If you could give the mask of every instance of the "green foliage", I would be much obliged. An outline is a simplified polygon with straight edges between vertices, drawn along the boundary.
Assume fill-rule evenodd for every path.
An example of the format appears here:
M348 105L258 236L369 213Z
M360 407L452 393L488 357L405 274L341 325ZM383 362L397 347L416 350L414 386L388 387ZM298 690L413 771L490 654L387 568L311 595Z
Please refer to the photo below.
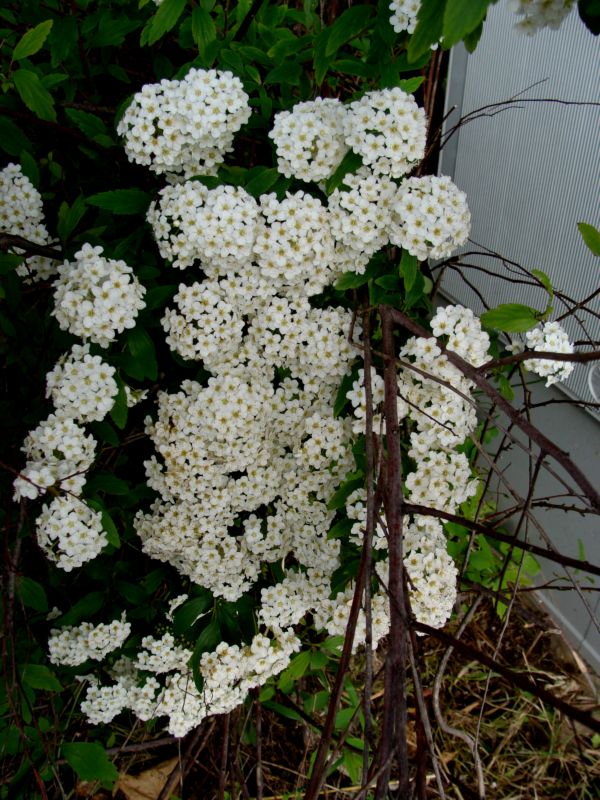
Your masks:
M578 228L586 245L593 254L600 257L600 231L591 224L580 222L578 224Z
M98 781L106 788L112 788L118 777L118 771L107 755L105 750L98 742L73 742L63 744L61 750L63 756L82 781Z

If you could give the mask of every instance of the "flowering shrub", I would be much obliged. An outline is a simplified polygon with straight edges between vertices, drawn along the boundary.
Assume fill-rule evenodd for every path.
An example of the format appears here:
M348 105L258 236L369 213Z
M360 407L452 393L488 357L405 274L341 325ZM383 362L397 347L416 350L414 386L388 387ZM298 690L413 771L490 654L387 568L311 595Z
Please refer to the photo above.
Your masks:
M43 584L18 582L21 594L36 585L38 655L76 679L81 711L90 725L107 725L128 712L181 738L211 715L227 713L245 701L249 691L299 676L309 650L351 629L351 651L394 634L390 586L404 571L412 621L439 629L449 620L457 596L458 572L443 522L481 497L480 479L468 455L478 424L475 370L497 355L498 345L470 310L452 304L433 310L426 258L447 258L468 239L470 218L465 196L448 178L413 173L421 170L428 135L426 113L414 95L422 76L384 78L398 41L386 16L373 16L369 5L351 8L330 26L326 46L317 13L266 2L247 36L242 5L229 17L221 3L193 6L165 0L112 19L107 4L82 30L85 44L118 88L119 113L105 124L101 104L89 110L62 89L50 70L81 57L80 47L63 54L58 18L36 32L38 44L15 44L9 69L17 99L38 119L53 124L57 102L78 147L73 158L73 193L62 199L64 179L53 152L30 157L25 131L7 126L22 164L10 163L0 175L1 233L20 237L2 263L9 304L32 285L38 305L51 312L22 320L15 342L27 333L38 343L38 359L23 360L55 411L40 400L29 417L11 490L34 520L33 559L57 608L50 626ZM401 565L397 565L384 496L374 499L370 446L385 464L399 440L403 484L396 498L418 509L405 514ZM144 47L162 39L198 58L173 65L166 53L130 64L118 38L140 29ZM383 327L375 307L401 309L422 326L415 335L393 334L393 357L377 349ZM543 319L543 329L525 332L528 349L572 352L555 324ZM296 72L289 37L316 48L310 76ZM533 358L527 365L553 382L568 375L568 363ZM35 79L22 76L48 37L51 60ZM414 27L417 4L395 4L392 25ZM357 564L372 547L368 592ZM39 87L36 95L22 89L27 79ZM106 170L107 154L116 164L114 175Z

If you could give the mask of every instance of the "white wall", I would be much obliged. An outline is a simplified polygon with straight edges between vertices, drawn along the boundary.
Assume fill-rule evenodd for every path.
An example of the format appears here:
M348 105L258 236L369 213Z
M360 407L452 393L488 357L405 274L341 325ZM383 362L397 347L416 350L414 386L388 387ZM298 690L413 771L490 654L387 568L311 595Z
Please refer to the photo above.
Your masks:
M600 285L600 261L585 248L575 224L584 220L600 227L598 189L600 185L599 134L600 110L598 106L524 102L509 106L506 111L468 123L450 140L441 155L440 173L452 175L458 186L466 192L473 217L472 240L530 269L543 269L556 287L575 299L583 299ZM457 107L445 126L447 130L463 115L483 106L506 100L524 91L523 98L548 98L582 103L598 101L599 44L573 12L559 31L543 31L529 39L513 30L515 18L505 2L490 8L481 43L472 56L457 47L451 54L446 108ZM535 420L545 433L562 445L596 485L600 480L600 417L562 404L541 409ZM573 592L544 592L544 600L586 659L600 670L600 637L580 599ZM555 512L546 514L543 521L558 549L577 558L579 539L589 560L600 564L600 525L597 518ZM512 280L498 280L467 268L465 274L491 304L522 302L545 308L545 292L534 288L525 290ZM572 339L600 340L600 322L590 314L581 314L565 323ZM458 276L448 274L442 288L448 296L481 312L482 306L477 296ZM512 483L523 488L528 484L528 462L517 450L512 450L502 462ZM579 365L563 391L588 401L593 399L587 385L587 368ZM508 269L495 259L480 256L467 259L510 279ZM564 392L537 387L535 397L565 399ZM537 495L556 492L555 480L546 475ZM590 592L585 595L600 616L600 595ZM542 580L549 580L561 572L547 562ZM554 317L566 310L557 300ZM580 583L590 586L586 576L579 575ZM600 298L592 306L600 313ZM535 81L543 82L527 90Z

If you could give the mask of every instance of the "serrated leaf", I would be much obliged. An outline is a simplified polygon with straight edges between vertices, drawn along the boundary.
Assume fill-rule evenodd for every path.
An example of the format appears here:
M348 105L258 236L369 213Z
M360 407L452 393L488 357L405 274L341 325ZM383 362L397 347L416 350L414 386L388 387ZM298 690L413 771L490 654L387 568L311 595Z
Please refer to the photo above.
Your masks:
M86 493L93 494L100 491L110 495L128 495L131 488L127 482L108 472L99 472L91 476L86 483Z
M127 395L125 387L123 383L120 379L117 379L118 391L112 407L110 411L110 415L116 426L122 430L125 426L127 422L128 412Z
M22 575L16 582L16 592L17 596L23 605L36 611L41 612L48 612L48 603L45 591L42 585L30 578Z
M600 231L592 225L584 222L578 222L578 228L583 239L586 245L595 256L600 256Z
M108 139L108 146L115 144L110 137L108 128L102 120L95 114L78 109L67 108L65 111L66 116L89 138L95 140L99 137L101 143Z
M345 375L342 380L335 399L333 411L334 417L338 417L342 412L348 401L347 398L347 394L351 389L353 384L357 378L357 374L356 369L350 373Z
M325 190L328 195L343 184L343 179L347 174L356 172L362 166L363 162L361 156L349 149L331 177L327 180Z
M286 84L296 86L300 84L300 79L302 72L302 65L294 61L290 60L283 63L270 70L266 75L263 82L265 84Z
M523 304L511 303L509 304L502 304L495 308L481 314L480 319L484 326L507 332L524 332L529 330L537 324L539 319L539 312Z
M85 199L83 195L79 195L70 207L64 200L60 207L58 215L57 231L58 235L63 242L67 240L80 221L85 213L87 207Z
M56 115L53 98L41 82L37 74L31 70L23 69L17 69L12 75L15 87L24 104L37 116L41 119L54 122L56 121Z
M198 691L202 691L203 687L203 678L200 669L200 660L203 653L213 651L222 640L220 628L217 620L213 618L200 634L196 642L190 661L193 677Z
M76 603L72 608L53 623L62 626L70 626L75 625L90 617L102 608L104 601L104 595L100 592L96 591L88 594Z
M126 215L141 214L146 212L150 203L151 199L149 194L137 188L122 189L94 194L86 199L89 204L110 211L115 214L120 215Z
M397 82L397 86L405 92L411 94L415 92L421 85L425 80L424 76L417 76L415 77L406 79L402 79Z
M336 510L343 507L350 494L357 489L362 487L364 483L364 477L362 476L345 481L333 495L327 504L327 510Z
M25 150L30 151L32 148L32 143L20 127L6 117L0 116L0 147L7 153L12 156L19 156Z
M263 194L266 193L273 187L280 177L280 173L275 168L261 168L259 172L252 177L244 187L248 193L255 197L258 197Z
M42 47L53 25L53 20L49 19L42 22L32 29L26 32L21 38L15 47L11 57L13 61L28 57L38 52Z
M329 531L327 537L331 539L346 537L350 532L357 521L344 518L335 523Z
M174 612L173 619L173 626L175 635L185 635L199 618L210 609L213 603L213 598L211 594L208 590L203 590L202 595L187 601Z
M405 290L408 294L414 285L418 271L418 259L414 256L410 254L407 250L403 250L402 253L399 268L399 272L403 279Z
M152 310L162 307L170 300L172 299L178 288L176 285L168 285L166 286L159 286L148 289L144 297L147 309Z
M532 275L537 278L544 287L550 296L550 298L554 298L554 290L551 281L549 277L546 273L541 270L537 269L532 269L531 272Z
M163 0L156 13L152 18L142 33L142 44L152 45L158 41L161 37L175 26L186 5L186 0Z
M331 26L325 51L325 57L333 56L341 46L353 39L367 27L371 19L373 10L372 6L361 5L351 7L342 13Z
M25 664L19 667L19 671L22 681L33 689L38 689L50 691L61 691L63 687L52 671L47 666L38 664Z
M430 51L431 45L439 41L442 35L444 12L446 0L422 0L418 13L416 27L409 41L407 52L408 63L415 62Z
M491 0L452 0L445 4L443 23L443 48L448 49L476 29L484 19Z
M192 12L192 36L198 48L200 53L204 53L208 45L216 39L216 28L213 20L209 12L200 6L196 6Z
M37 161L27 151L22 151L19 158L21 165L23 174L30 180L34 187L39 188L40 178L39 169Z
M62 755L82 781L100 781L106 788L110 788L118 778L118 770L110 760L105 750L98 742L72 742L63 744L61 748Z
M117 528L110 514L106 510L102 510L101 513L102 526L107 536L108 543L114 547L119 548L121 543Z
M127 348L129 352L129 358L123 360L123 370L139 381L145 378L152 380L156 380L158 375L158 367L154 345L153 341L145 329L138 327L130 331L127 336Z

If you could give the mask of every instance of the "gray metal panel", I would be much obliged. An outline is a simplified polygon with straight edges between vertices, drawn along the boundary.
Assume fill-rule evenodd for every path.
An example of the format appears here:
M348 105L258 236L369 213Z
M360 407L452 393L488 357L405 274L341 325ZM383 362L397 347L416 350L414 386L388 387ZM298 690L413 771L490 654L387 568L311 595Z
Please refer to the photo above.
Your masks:
M481 41L475 53L466 58L464 49L452 54L447 107L458 106L447 126L474 110L521 95L525 102L512 104L505 109L487 108L487 115L465 125L450 141L442 154L440 172L453 175L457 185L466 192L473 215L472 240L530 269L541 268L567 296L580 300L592 293L600 284L600 266L584 245L576 226L580 220L600 226L598 191L600 184L599 134L600 108L583 105L564 105L554 102L528 102L536 97L580 103L599 101L599 45L573 12L559 31L542 31L531 39L514 31L515 14L503 3L491 7ZM491 305L515 301L545 308L545 292L506 281L494 281L472 269L465 274ZM600 339L600 321L588 314L580 314L564 323L572 339ZM451 296L481 310L481 303L455 273L445 280L444 289ZM593 400L587 384L587 368L579 365L563 389L581 399ZM468 259L510 278L510 274L490 258ZM562 315L567 308L557 299L554 316ZM600 298L595 298L592 308L600 313Z
M586 248L575 225L582 220L600 227L598 192L600 181L598 107L524 101L498 113L488 108L487 115L460 128L441 154L440 173L452 175L458 186L466 192L473 217L472 240L530 269L539 268L547 273L556 287L580 301L600 285L600 263ZM481 43L471 56L458 47L451 55L446 110L456 106L447 129L462 116L489 104L505 101L540 80L545 82L524 92L523 97L583 102L598 102L599 44L573 12L559 31L542 31L533 38L522 37L513 28L515 17L504 2L490 8ZM560 404L540 409L535 422L564 449L595 483L600 477L600 429L596 417ZM507 266L490 257L466 258L471 265L464 274L490 305L517 301L545 308L545 291L520 286ZM588 661L600 671L600 637L579 597L573 592L546 592L543 600ZM590 561L600 564L600 535L597 518L559 512L546 514L544 523L556 547L576 557L580 540ZM535 385L534 400L561 399L561 390L585 400L592 400L586 381L587 368L579 365L562 390ZM476 293L455 273L447 275L442 290L450 297L481 312L483 307ZM522 488L528 484L528 461L514 448L501 462L512 485ZM573 339L600 339L600 324L593 316L581 314L578 321L570 317L565 326ZM538 486L538 496L557 491L550 475ZM544 562L542 582L553 579L560 571L549 562ZM499 281L476 270L478 264L510 280ZM586 595L598 614L600 599L593 592ZM557 300L554 317L564 313L564 306ZM598 298L593 309L600 311ZM586 586L585 575L578 578Z

